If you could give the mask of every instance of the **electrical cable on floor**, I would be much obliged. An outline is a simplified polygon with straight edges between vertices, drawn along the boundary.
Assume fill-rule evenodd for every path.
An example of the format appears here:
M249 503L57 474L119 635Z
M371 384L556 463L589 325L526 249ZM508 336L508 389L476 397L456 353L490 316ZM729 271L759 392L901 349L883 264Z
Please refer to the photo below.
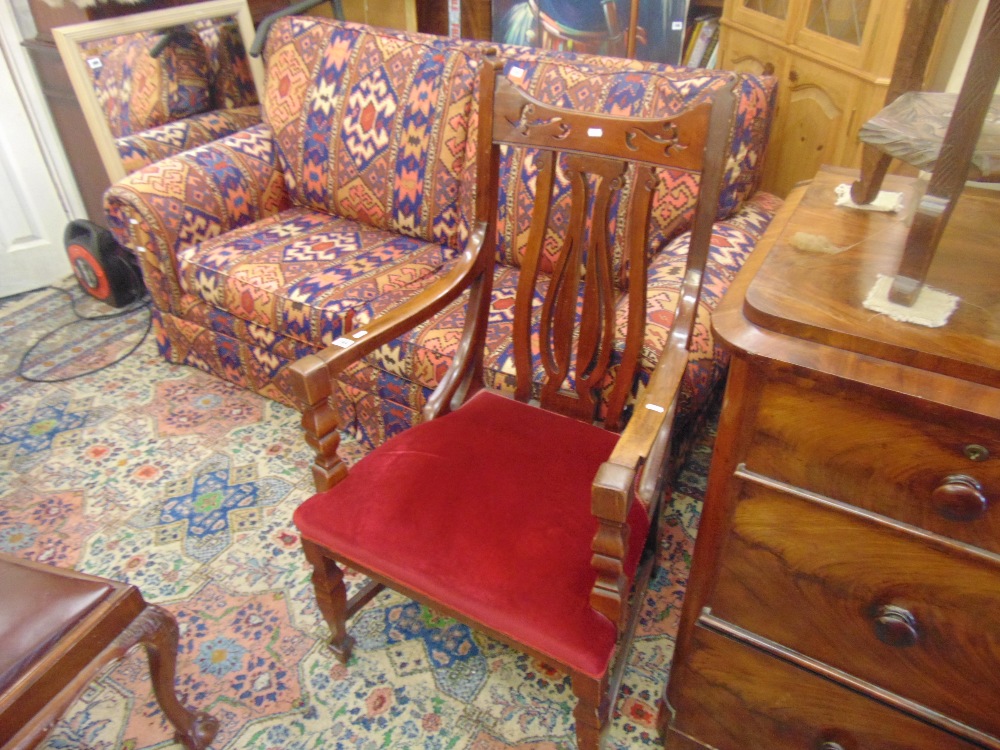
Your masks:
M72 320L46 333L26 350L22 356L16 370L16 375L26 381L38 383L59 383L94 374L121 362L137 350L145 341L151 329L153 318L150 299L146 297L121 310L111 313L88 316L80 312L77 306L77 300L68 290L48 285L32 291L54 290L62 293L69 297L76 320ZM130 314L144 308L148 309L148 317L146 327L139 341L128 350L113 361L87 371L57 378L43 378L30 376L25 373L28 359L42 343L67 327L86 321L90 322L116 319Z

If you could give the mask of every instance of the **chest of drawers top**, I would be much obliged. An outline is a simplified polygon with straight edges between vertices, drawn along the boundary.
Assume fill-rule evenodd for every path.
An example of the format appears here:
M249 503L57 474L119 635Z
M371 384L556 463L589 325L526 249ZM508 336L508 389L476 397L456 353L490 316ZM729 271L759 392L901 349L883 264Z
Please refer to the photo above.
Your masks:
M866 309L863 303L880 275L894 274L909 228L909 217L918 200L920 183L911 178L888 176L883 189L902 192L904 208L895 214L834 206L837 185L851 182L856 172L826 166L807 187L742 296L739 312L754 326L845 352L857 352L883 361L952 376L962 380L1000 387L1000 240L1000 191L969 189L962 196L949 221L928 274L927 285L958 297L958 307L942 327L930 327L897 321ZM817 240L832 252L800 250L802 234Z

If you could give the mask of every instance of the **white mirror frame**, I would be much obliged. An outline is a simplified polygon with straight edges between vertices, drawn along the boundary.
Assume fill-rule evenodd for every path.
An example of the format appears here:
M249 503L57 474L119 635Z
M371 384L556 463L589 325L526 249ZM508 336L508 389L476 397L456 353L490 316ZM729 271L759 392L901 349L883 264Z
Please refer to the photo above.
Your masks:
M124 178L126 174L112 132L100 105L80 49L81 44L119 35L172 27L206 19L232 17L236 19L259 99L263 102L264 82L264 67L260 58L250 57L249 50L255 34L252 18L246 0L209 0L205 2L53 28L52 33L79 103L109 178L112 184Z

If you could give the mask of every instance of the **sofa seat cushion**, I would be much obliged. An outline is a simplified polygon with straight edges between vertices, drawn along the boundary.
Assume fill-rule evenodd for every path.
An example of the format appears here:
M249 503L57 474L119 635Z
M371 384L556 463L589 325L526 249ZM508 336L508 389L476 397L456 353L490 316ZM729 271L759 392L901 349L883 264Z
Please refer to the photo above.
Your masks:
M355 320L369 320L372 303L382 298L382 309L394 308L419 292L457 253L449 247L379 229L352 220L301 207L295 207L184 249L178 255L178 269L182 290L235 317L316 347L325 347L354 327Z
M341 427L371 446L418 423L423 405L450 364L461 333L461 313L464 300L460 300L429 321L347 369L338 376L336 405L341 417ZM315 350L314 346L267 327L236 316L192 294L181 293L177 303L178 314L157 315L157 339L162 354L171 361L194 366L284 403L291 403L287 364ZM694 347L681 389L681 413L697 414L722 377L728 359L723 349L715 345L707 317L764 231L781 200L759 192L732 217L716 224L702 299L705 303L696 324ZM647 310L647 327L640 365L640 381L644 381L655 363L672 319L673 302L679 286L678 253L683 251L687 238L681 235L652 264ZM494 298L490 335L486 357L485 379L490 388L513 392L513 378L504 363L509 361L509 305L513 298L511 269L497 271L509 280L498 280L497 289L505 290ZM354 319L359 325L370 319L371 307ZM412 292L407 284L393 292L404 297ZM627 310L619 308L620 322Z
M412 408L419 410L447 372L462 337L464 298L423 324L375 351L340 375L342 381L365 391L370 384L381 398L408 397ZM512 395L516 388L512 332L515 300L519 270L501 265L494 273L491 308L484 361L484 382L489 389ZM664 264L668 275L650 298L652 305L663 305L650 310L639 375L641 383L646 381L669 330L679 294L679 280L669 275L673 270L672 264ZM703 303L698 312L695 344L682 388L682 403L701 402L715 382L714 350L709 322L709 311ZM619 338L601 389L610 394L623 354L622 335L627 324L627 294L619 293L616 314ZM532 327L533 337L538 335L541 306L548 284L548 277L541 277L536 289ZM535 351L532 362L534 397L538 399L545 374L540 355ZM567 394L574 388L575 373L571 370L567 377ZM605 417L606 400L602 400L598 416Z
M182 152L211 142L258 124L261 118L259 105L255 104L233 109L221 109L194 115L131 135L116 139L116 145L126 173L131 173L143 167Z
M604 675L617 638L615 624L589 607L589 595L596 577L590 563L597 522L591 513L591 485L601 463L608 458L618 439L616 434L488 392L479 393L457 411L404 432L358 462L345 479L326 492L313 496L296 510L294 520L304 537L366 568L408 585L432 601L454 610L540 652L555 665L569 666L592 676ZM633 503L628 519L632 540L623 570L627 580L633 578L650 521L638 503Z

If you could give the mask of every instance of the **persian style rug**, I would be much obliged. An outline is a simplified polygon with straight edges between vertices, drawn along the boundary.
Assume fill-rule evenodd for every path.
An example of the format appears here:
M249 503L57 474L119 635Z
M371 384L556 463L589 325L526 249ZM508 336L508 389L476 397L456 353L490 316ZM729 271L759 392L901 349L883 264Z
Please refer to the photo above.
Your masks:
M170 365L160 358L151 335L122 362L98 370L140 341L148 323L145 309L116 319L69 325L50 338L27 360L26 374L52 383L29 382L15 375L24 350L39 337L74 318L66 293L47 289L0 302L0 551L133 583L147 599L172 611L180 627L177 687L183 703L213 713L222 724L213 748L415 748L469 750L575 748L570 680L549 667L389 591L381 594L349 623L357 643L348 666L338 664L326 647L327 629L315 605L307 568L290 514L311 492L310 451L301 438L297 412L191 368ZM664 524L662 562L649 589L606 747L655 747L656 705L667 677L713 438L710 429L699 440L678 483ZM156 708L142 652L135 651L93 683L49 736L44 748L173 748L172 732ZM86 314L107 313L68 282L64 284ZM362 455L356 443L345 439L342 454L352 462Z

